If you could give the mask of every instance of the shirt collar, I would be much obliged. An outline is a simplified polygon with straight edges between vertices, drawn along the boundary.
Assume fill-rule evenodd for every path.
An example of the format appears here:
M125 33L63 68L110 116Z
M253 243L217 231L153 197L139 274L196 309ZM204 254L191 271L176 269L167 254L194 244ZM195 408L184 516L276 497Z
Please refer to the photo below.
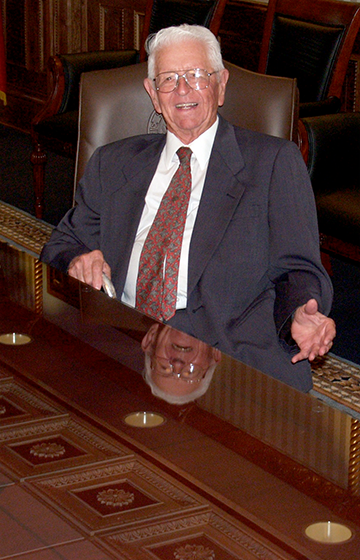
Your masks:
M191 149L201 169L205 169L208 163L213 145L218 126L218 116L214 124L196 139L188 145ZM178 160L176 153L179 148L185 145L171 132L167 130L167 135L165 149L165 159L166 167L170 168L173 162Z

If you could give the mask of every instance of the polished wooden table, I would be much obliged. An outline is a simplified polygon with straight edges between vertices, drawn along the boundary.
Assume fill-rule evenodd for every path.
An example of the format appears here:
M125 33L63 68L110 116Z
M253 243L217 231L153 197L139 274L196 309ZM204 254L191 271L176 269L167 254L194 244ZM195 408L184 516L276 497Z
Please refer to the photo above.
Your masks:
M110 558L180 560L331 559L354 560L360 556L360 429L358 420L226 356L222 356L207 393L194 403L175 406L153 396L143 379L144 355L140 342L155 322L113 299L40 263L36 258L2 242L0 247L0 559L16 556L31 560L54 558L106 560ZM136 412L141 425L127 424L126 418ZM159 418L159 426L144 425L144 419ZM310 534L308 527L321 523L320 530Z

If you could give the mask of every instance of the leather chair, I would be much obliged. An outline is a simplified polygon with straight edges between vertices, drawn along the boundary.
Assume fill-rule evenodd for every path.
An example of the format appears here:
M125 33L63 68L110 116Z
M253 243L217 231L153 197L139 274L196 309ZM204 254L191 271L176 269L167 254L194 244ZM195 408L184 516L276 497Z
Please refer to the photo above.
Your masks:
M315 195L319 224L321 250L327 254L335 254L360 263L360 113L339 113L305 118L301 121L307 135L303 135L304 151L307 155L307 163Z
M360 4L343 1L331 0L269 0L265 22L258 70L262 73L297 78L300 95L300 117L338 112L340 108L341 95L346 73L354 42L360 28Z
M119 67L146 60L146 54L144 46L147 36L163 27L180 24L184 22L205 25L217 36L227 0L147 0L143 30L140 45L140 54L134 50L124 51L79 53L58 55L50 58L48 64L48 80L51 86L49 95L43 107L33 120L31 128L33 144L31 159L33 166L33 176L35 199L35 214L37 218L42 218L45 181L46 149L71 158L75 158L78 131L77 127L78 115L78 100L80 76L84 72Z
M197 24L207 27L217 36L218 35L223 14L227 0L147 0L144 23L140 47L140 62L146 61L145 41L149 34L154 33L165 27L182 23Z
M82 75L80 89L79 120L79 133L75 177L75 188L83 173L86 163L97 147L116 140L139 134L166 131L162 116L154 111L151 101L143 86L143 81L147 74L146 62L135 65L106 71L90 72ZM231 73L226 92L225 105L218 110L225 118L234 124L291 140L297 138L298 92L295 79L266 76L246 70L229 63L224 63Z

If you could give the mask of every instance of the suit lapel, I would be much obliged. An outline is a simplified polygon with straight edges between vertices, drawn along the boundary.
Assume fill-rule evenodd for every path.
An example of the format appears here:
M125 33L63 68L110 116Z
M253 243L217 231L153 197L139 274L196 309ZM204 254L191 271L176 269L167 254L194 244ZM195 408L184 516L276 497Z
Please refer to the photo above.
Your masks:
M244 191L245 187L240 181L241 172L244 167L244 161L232 126L220 117L219 125L210 159L207 173L190 246L188 284L188 297L195 287L212 255L221 241L235 210Z
M131 159L127 163L124 167L123 171L126 181L130 182L134 181L135 189L140 192L142 191L146 193L151 180L155 172L166 140L166 134L156 135L156 137L151 142L147 141L148 145L137 154ZM143 180L146 179L147 183L145 185Z
M132 249L145 202L145 196L156 169L165 141L166 135L161 135L128 161L122 170L124 177L117 182L113 191L112 206L112 212L122 218L112 220L110 228L107 232L108 240L107 246L113 248L113 266L117 268L114 274L118 279L119 291L123 289L125 282ZM121 254L121 260L117 256Z

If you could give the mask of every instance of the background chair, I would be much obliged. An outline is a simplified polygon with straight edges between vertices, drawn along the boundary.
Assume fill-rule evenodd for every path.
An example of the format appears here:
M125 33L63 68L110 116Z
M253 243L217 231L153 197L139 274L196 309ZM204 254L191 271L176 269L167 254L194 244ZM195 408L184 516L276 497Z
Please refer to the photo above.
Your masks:
M330 0L269 0L259 61L258 72L279 76L297 77L300 96L300 117L337 112L340 108L340 99L350 56L360 25L360 4L342 1Z
M140 48L140 62L146 61L146 52L144 47L146 39L150 33L154 33L165 27L173 25L178 25L182 23L197 24L207 27L217 36L219 32L221 21L227 0L147 0L144 23Z
M83 72L103 68L111 68L136 63L138 59L138 54L135 50L125 51L65 54L51 57L48 62L48 79L51 86L49 95L41 110L32 121L31 130L33 148L31 156L31 162L33 166L33 184L35 199L35 214L37 218L42 218L43 210L43 200L45 185L45 169L47 158L46 152L49 150L63 156L75 159L78 130L78 110L80 77Z
M302 122L306 135L302 134L304 144L306 144L304 151L307 155L307 163L315 195L319 224L321 248L323 252L336 255L360 262L360 113L337 113L339 114L326 115L304 118Z
M37 218L41 218L43 213L43 199L45 184L46 151L49 150L71 158L75 158L78 133L78 102L80 77L82 73L102 69L115 68L146 60L146 54L144 46L147 36L163 27L185 23L196 23L208 27L216 36L219 31L221 20L227 0L147 0L143 30L140 45L140 54L134 50L64 54L51 57L48 63L48 81L51 86L49 95L42 109L33 119L31 129L33 144L31 159L33 166L33 176L35 199L35 212Z
M75 188L83 173L86 163L98 146L127 137L150 132L166 132L163 118L154 111L150 98L142 85L147 73L146 62L135 65L111 70L86 73L81 76L79 115L79 132L75 176ZM224 63L231 73L226 92L225 104L219 111L225 118L234 124L288 139L295 139L297 135L298 93L295 79L266 76L240 68L230 63Z

